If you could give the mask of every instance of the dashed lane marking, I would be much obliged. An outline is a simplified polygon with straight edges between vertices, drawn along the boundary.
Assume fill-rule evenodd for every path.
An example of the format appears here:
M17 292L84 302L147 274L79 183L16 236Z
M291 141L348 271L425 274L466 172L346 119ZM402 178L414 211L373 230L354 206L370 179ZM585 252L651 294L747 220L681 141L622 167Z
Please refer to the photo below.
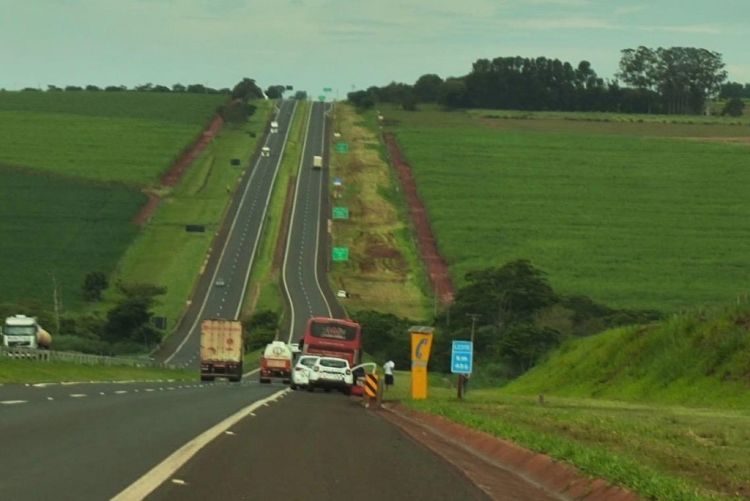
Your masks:
M87 396L86 394L78 393L74 394L70 394L69 396L72 398L83 398Z
M8 400L4 401L0 401L0 404L5 405L14 405L27 403L29 401L21 400Z

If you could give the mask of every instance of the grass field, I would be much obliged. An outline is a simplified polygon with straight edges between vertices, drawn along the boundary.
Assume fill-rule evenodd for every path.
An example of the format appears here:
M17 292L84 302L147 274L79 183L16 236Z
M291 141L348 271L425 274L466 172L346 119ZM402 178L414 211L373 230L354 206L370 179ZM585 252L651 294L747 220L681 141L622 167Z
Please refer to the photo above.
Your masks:
M350 311L371 309L411 319L423 319L429 316L429 300L423 292L427 283L411 234L405 209L397 191L397 180L393 178L387 163L380 154L378 137L364 123L351 106L342 104L335 107L335 125L341 137L333 142L346 142L349 147L348 153L342 154L331 148L331 177L339 177L344 181L341 189L331 188L336 197L332 205L349 208L349 220L334 220L333 231L334 245L348 247L351 252L347 263L335 263L329 276L333 290L344 289L352 295L344 303Z
M465 272L525 257L547 272L554 287L564 293L583 294L616 307L639 307L675 311L691 305L727 302L747 290L750 272L746 257L750 251L750 207L745 202L750 173L745 167L750 149L747 144L726 144L722 142L748 140L750 129L747 125L687 123L687 117L672 123L609 122L574 120L542 114L535 118L505 118L504 112L444 112L432 110L409 112L385 108L386 126L395 131L406 156L410 160L441 251L449 262L454 280L461 285Z
M201 131L225 97L213 95L180 95L145 93L99 93L95 92L65 93L0 92L0 163L31 168L86 179L121 182L133 186L152 184L180 153Z
M168 379L173 380L197 380L195 371L142 368L136 368L121 366L82 365L63 362L38 362L0 358L0 384L23 383L27 384L44 382L83 381L108 381Z
M60 298L65 309L73 309L81 305L80 291L85 274L91 271L111 271L136 234L137 228L128 221L146 199L144 195L120 186L109 186L98 183L76 181L48 174L8 168L0 166L0 268L2 272L2 286L0 290L0 302L15 302L29 299L51 305L53 296L53 279L57 281Z
M410 407L443 416L454 421L512 441L526 448L572 464L585 473L631 489L647 499L691 500L712 499L736 499L750 494L750 414L746 411L740 411L647 405L592 399L580 399L546 396L544 405L539 404L536 396L508 396L500 390L469 390L464 402L457 400L454 391L439 380L431 387L428 401L410 401L408 397L409 373L396 374L397 387L385 398L397 398Z
M272 111L273 103L269 101L260 101L256 103L258 110L243 127L224 127L217 137L204 151L179 184L165 196L152 220L142 230L119 262L113 280L121 279L126 282L146 282L166 286L168 294L160 297L160 303L155 309L155 313L167 317L168 329L172 329L182 313L222 219L231 196L228 189L233 191L240 179L241 168L229 165L232 158L240 158L246 167ZM187 224L205 225L206 233L189 233L184 230ZM110 306L115 294L108 293L106 302L96 308Z

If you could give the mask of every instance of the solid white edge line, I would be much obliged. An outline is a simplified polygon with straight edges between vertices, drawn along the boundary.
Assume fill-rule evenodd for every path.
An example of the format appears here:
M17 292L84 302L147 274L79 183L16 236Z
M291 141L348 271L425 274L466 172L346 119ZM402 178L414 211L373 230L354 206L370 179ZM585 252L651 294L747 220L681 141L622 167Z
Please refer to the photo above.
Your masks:
M327 309L329 318L333 317L330 305L323 291L319 278L318 272L320 244L321 218L321 214L323 203L323 168L321 172L318 195L318 209L317 214L316 237L314 269L313 269L316 284ZM321 141L321 156L324 156L326 136L326 106L324 103L322 116L323 120L323 131ZM330 169L330 157L329 158L329 164L328 168ZM324 169L327 167L324 165Z
M290 221L287 234L287 240L282 271L282 275L285 293L289 302L291 315L290 327L288 341L291 344L294 330L295 313L294 312L294 305L287 281L287 267L292 231L293 231L294 221L297 205L297 199L299 191L301 177L300 172L304 168L305 154L309 133L311 116L314 103L312 103L308 114L307 125L305 129L305 135L299 167L297 173L297 178L295 188L291 215L289 221Z
M235 319L239 318L246 294L249 280L254 263L254 259L261 240L262 240L268 208L273 192L283 158L284 153L293 121L298 101L294 101L285 136L278 157L274 172L267 195L259 226L251 254L240 297L234 317Z
M260 161L264 158L261 154L257 159L252 172L245 186L243 194L239 203L229 230L223 247L209 285L208 289L196 318L182 342L178 346L174 352L164 362L169 363L176 356L191 337L198 323L201 319L211 292L212 287L218 274L220 266L227 248L243 205L244 204L253 179L259 170ZM264 146L266 146L271 136L269 135L266 139Z
M205 431L181 447L129 486L112 498L112 501L129 501L135 499L143 499L150 494L199 452L204 447L228 429L260 407L268 404L291 390L287 389L279 391L244 408Z

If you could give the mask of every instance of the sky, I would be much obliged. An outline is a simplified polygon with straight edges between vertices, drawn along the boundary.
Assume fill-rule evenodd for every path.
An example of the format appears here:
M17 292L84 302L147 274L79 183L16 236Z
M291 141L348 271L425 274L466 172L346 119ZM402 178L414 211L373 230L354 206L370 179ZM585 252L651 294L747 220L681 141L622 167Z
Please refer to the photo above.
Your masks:
M244 77L254 78L262 87L284 83L318 96L324 87L332 87L331 97L345 98L347 91L396 81L412 83L422 74L436 73L443 77L465 75L476 59L512 56L560 58L574 64L587 59L600 76L611 79L617 70L621 49L640 46L694 46L721 52L731 81L750 82L750 0L277 0L0 0L0 88L14 89L52 85L118 85L198 83L218 88L232 86Z

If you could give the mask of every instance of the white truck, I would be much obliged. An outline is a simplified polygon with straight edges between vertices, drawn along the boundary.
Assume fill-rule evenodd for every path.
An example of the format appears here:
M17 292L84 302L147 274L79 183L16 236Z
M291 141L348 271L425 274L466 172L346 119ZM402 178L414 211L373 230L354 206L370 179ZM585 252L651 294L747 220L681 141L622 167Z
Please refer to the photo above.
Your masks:
M243 373L243 360L244 354L243 335L241 322L233 320L213 319L205 319L201 325L200 354L200 375L201 381L212 381L217 377L226 377L231 381L237 382L241 380Z
M314 156L313 157L313 162L312 167L315 169L322 169L323 165L323 160L322 156L316 155Z
M7 347L16 347L36 349L49 349L52 341L51 335L39 325L36 318L23 315L14 315L6 318L2 328L3 340L3 345Z
M267 345L261 358L259 377L260 383L270 383L272 378L282 379L284 383L290 383L291 381L293 352L291 346L281 341L273 341Z
M273 133L277 133L278 131L278 122L276 121L272 121L270 125L270 132Z

